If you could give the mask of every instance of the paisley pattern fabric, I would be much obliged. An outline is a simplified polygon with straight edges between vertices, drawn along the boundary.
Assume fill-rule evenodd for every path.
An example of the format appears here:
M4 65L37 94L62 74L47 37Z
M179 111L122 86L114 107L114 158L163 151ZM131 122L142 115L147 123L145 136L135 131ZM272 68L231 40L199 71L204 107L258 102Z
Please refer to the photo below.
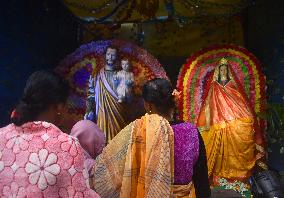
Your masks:
M65 134L52 124L45 122L29 122L19 127L12 124L0 129L0 197L88 197L99 197L96 193L89 188L89 183L88 174L84 166L84 156L80 145L77 139Z

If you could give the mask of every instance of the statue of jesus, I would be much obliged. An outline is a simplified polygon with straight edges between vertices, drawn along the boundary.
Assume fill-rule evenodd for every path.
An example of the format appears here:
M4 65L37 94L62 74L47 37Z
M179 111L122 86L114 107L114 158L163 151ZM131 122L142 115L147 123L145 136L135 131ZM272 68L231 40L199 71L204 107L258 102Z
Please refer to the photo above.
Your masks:
M89 81L88 98L93 97L94 104L95 110L95 120L100 129L104 131L106 137L107 143L122 129L126 126L126 117L125 108L122 104L118 102L117 88L115 78L118 69L117 65L118 51L115 47L110 46L106 48L105 57L105 66L94 76L91 75Z

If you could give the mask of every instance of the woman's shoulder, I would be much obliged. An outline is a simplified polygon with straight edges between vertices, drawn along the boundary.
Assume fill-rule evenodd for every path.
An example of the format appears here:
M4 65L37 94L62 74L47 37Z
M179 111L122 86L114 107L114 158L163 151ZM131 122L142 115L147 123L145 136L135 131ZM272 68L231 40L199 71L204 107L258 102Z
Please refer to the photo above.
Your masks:
M183 127L189 129L193 129L197 130L197 127L193 124L189 122L179 121L175 121L170 123L172 125L170 126L174 126Z
M186 122L182 122L182 123L171 125L173 129L175 142L175 145L180 148L189 149L195 147L199 144L199 134L198 130L193 124Z
M13 127L14 124L10 124L8 125L7 125L3 127L0 128L0 133L6 131L10 128Z
M30 122L26 123L20 127L23 131L24 133L32 135L41 137L45 142L50 141L51 138L54 141L55 145L57 141L54 140L58 140L58 143L65 142L68 144L72 144L74 141L78 141L77 138L71 136L65 133L55 125L51 123L43 121L33 121L35 122Z
M147 113L139 119L136 120L142 120L147 119L152 121L159 120L157 121L162 120L167 120L161 116L157 114L149 114Z
M50 152L52 152L59 155L60 156L65 156L67 160L71 156L77 156L78 158L78 154L82 155L82 149L79 142L77 138L65 133L56 126L54 124L46 122L37 122L38 126L39 124L40 130L36 133L38 134L33 134L33 132L30 133L30 135L33 135L33 139L37 142L38 142L39 147L43 147L39 145L41 145Z
M153 127L157 127L161 125L161 123L165 124L169 126L170 126L169 122L164 118L161 116L157 114L150 114L146 113L146 114L139 118L135 120L130 123L119 132L116 136L120 135L122 131L128 131L134 127L138 128L144 126Z
M199 132L198 133L198 129L194 124L187 122L180 122L178 123L171 123L171 127L172 127L175 134L177 133L180 134L187 134L191 136L197 136Z
M34 122L29 122L19 126L12 124L9 125L0 129L0 147L4 142L4 145L9 142L9 148L13 149L13 151L18 149L16 144L12 145L11 143L16 141L20 141L22 145L20 148L22 151L27 149L31 152L36 152L41 150L45 150L52 153L57 154L62 153L60 154L67 153L74 154L78 155L80 145L78 140L76 138L64 133L57 127L51 123L40 121Z
M0 136L1 136L9 132L17 130L15 129L15 125L14 124L10 124L1 128L0 129Z

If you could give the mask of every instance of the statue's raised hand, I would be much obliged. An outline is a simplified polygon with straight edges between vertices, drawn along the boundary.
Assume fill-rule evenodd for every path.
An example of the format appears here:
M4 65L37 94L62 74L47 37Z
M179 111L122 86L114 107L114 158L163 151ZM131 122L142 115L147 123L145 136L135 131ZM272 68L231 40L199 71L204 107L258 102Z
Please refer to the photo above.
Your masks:
M93 87L94 85L94 79L91 74L89 77L89 87Z
M91 95L95 94L94 79L92 76L93 75L90 75L88 84L89 90L88 88L89 95Z

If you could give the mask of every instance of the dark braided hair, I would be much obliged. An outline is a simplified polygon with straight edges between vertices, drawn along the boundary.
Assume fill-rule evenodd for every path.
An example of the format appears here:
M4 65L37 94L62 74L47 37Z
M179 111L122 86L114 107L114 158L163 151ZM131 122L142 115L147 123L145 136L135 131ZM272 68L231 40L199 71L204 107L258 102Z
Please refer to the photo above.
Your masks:
M173 88L171 84L168 80L160 78L155 78L145 83L142 90L142 96L145 101L154 104L159 112L163 114L168 113L170 109L171 109L175 107L174 96L172 95L173 91Z
M68 83L59 76L53 72L45 71L37 71L30 75L27 81L24 89L23 94L15 110L17 115L11 118L11 122L18 126L30 121L34 121L39 114L47 110L50 106L66 102L69 92L69 88Z

